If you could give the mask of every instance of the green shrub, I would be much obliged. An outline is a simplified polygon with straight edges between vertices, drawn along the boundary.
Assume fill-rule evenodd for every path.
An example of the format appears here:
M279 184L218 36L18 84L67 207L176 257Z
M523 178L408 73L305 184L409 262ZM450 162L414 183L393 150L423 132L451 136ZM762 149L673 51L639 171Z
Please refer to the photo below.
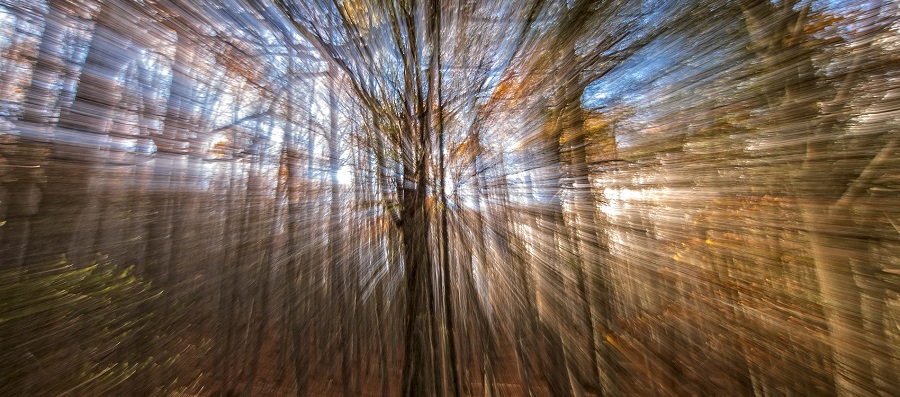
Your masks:
M83 269L64 262L14 271L8 270L0 271L0 396L33 395L111 395L116 391L142 387L155 394L174 383L174 379L167 379L165 367L174 365L180 355L171 353L172 347L165 335L173 328L164 320L171 317L172 307L165 305L162 292L134 274L132 270L109 263L96 263Z

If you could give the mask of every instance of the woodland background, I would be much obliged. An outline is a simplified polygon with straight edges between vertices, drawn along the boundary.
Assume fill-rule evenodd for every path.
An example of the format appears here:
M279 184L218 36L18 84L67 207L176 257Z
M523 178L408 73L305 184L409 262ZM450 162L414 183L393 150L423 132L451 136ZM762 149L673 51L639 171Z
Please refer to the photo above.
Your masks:
M900 388L900 158L897 154L900 123L900 11L894 3L878 1L681 1L245 0L35 1L0 0L0 395L197 395L712 396L890 396Z

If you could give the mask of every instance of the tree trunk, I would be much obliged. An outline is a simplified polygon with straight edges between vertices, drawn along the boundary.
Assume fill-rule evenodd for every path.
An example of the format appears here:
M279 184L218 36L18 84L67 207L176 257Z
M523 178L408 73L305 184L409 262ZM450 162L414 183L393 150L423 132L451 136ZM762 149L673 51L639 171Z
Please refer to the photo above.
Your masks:
M407 179L403 189L403 207L401 215L406 294L406 325L403 374L403 396L431 396L436 394L435 357L432 329L434 314L434 288L433 284L431 255L428 245L429 225L426 208L425 162L423 157L416 166L415 172L404 166L404 175L416 177Z

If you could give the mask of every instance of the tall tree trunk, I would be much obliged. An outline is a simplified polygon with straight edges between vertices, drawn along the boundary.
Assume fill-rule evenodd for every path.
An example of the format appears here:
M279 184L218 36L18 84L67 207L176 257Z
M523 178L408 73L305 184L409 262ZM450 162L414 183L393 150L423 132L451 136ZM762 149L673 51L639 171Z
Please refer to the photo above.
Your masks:
M430 396L436 393L435 353L433 347L432 325L434 317L434 291L431 256L428 245L429 225L426 209L425 159L423 155L414 168L404 167L405 183L403 189L403 206L401 214L403 251L406 294L405 339L403 373L403 396Z
M747 1L742 5L749 33L762 62L763 72L768 74L769 92L767 105L774 114L777 132L785 133L785 120L792 120L791 128L809 129L806 146L794 149L804 155L802 165L790 187L797 201L809 240L811 256L815 264L829 335L837 396L853 396L877 393L867 350L871 351L870 335L865 332L862 309L863 294L855 279L854 258L861 259L867 254L858 248L860 244L852 238L854 221L849 204L865 190L872 177L864 178L867 171L879 168L868 166L856 180L846 178L835 166L835 157L828 145L836 139L841 118L848 115L838 112L848 99L843 97L860 81L857 71L859 63L853 64L842 82L823 87L813 62L814 53L809 49L806 30L811 5L789 0L780 5L762 1ZM823 100L824 88L834 88L838 93L832 100ZM878 157L893 150L889 142L871 162L878 162ZM820 114L819 107L825 109L829 114ZM863 189L853 193L854 186ZM787 73L775 73L785 69Z
M300 310L305 304L309 297L300 297L297 292L300 288L298 267L308 265L304 260L307 256L298 251L308 249L304 246L298 250L300 234L300 193L298 187L299 170L298 157L292 130L292 105L288 105L289 109L288 125L285 131L285 152L284 157L286 171L285 182L287 186L287 232L288 236L284 285L286 296L285 331L288 335L290 354L295 384L296 397L306 396L308 382L307 365L306 336L301 320L301 315L308 314Z
M441 260L441 287L444 325L443 323L443 331L446 341L447 363L445 371L447 379L446 383L451 396L460 396L457 353L456 348L454 315L450 279L450 251L448 229L448 208L446 194L447 179L446 174L444 125L444 108L442 94L441 49L441 8L438 0L434 0L434 24L432 36L435 65L432 65L432 70L437 70L434 77L437 87L437 108L436 120L439 157L439 176L440 180L439 193L440 202Z

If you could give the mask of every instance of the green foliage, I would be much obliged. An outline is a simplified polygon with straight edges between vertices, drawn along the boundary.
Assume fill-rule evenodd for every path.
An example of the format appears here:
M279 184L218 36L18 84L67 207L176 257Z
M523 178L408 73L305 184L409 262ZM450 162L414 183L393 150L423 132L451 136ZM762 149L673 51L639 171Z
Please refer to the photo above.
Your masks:
M55 264L29 268L25 271L3 270L0 274L0 395L88 395L111 394L116 386L123 387L148 372L148 368L157 364L172 365L177 355L167 353L167 349L154 350L160 357L142 356L140 351L150 351L150 344L163 336L156 332L163 326L163 293L136 275L131 267L125 268L109 263L97 263L85 268L78 268L63 261ZM164 384L171 383L162 379L156 379Z

